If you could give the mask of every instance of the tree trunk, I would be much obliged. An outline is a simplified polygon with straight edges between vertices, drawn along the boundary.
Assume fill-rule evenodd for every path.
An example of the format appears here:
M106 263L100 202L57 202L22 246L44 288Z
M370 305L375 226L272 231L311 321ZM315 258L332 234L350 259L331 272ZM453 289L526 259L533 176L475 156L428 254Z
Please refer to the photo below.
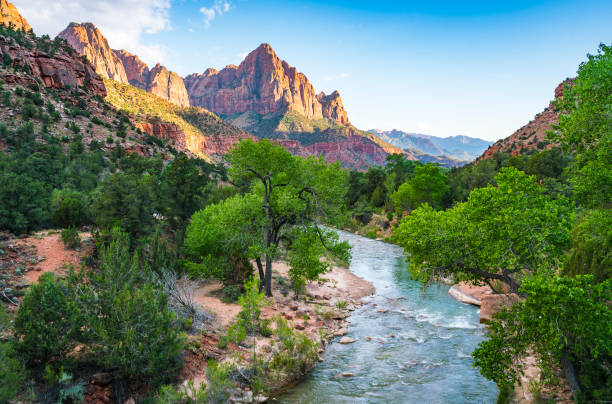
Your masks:
M256 262L258 270L259 278L259 291L260 293L263 289L265 282L265 277L264 270L260 257L256 258Z
M269 254L266 254L265 259L266 259L265 278L265 290L266 296L271 297L272 297L271 281L272 279L272 262L271 258Z
M561 364L563 368L566 378L571 389L573 396L576 401L578 400L578 395L580 391L580 386L572 363L567 352L564 352L561 358Z

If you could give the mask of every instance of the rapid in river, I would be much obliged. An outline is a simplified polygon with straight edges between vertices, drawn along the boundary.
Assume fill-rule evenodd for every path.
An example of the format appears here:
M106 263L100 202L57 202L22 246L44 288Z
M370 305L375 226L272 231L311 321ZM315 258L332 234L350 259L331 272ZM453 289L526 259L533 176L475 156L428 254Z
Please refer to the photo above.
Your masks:
M346 345L338 344L337 339L328 346L323 356L324 362L320 363L308 378L279 398L277 402L288 403L494 403L497 396L497 385L482 377L472 365L471 351L485 338L485 330L479 323L477 307L460 303L448 294L449 285L435 284L424 288L421 283L411 280L401 247L339 231L341 239L349 241L353 248L350 270L357 275L373 283L376 288L376 295L366 298L367 304L353 312L349 319L352 323L348 336L358 341ZM355 377L341 377L342 372L351 372Z

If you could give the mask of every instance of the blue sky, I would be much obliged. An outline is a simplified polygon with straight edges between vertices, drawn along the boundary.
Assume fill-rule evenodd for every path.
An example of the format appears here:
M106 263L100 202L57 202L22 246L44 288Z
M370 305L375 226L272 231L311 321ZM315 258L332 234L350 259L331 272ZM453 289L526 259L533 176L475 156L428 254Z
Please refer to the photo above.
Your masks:
M397 129L440 136L465 135L494 140L507 136L530 120L549 103L556 85L575 71L588 52L595 53L599 42L612 42L612 1L389 1L333 0L329 1L203 0L55 0L13 0L38 33L56 34L71 21L90 21L99 26L113 48L125 48L138 54L150 65L158 61L182 75L239 63L246 54L263 42L269 42L280 57L306 74L317 91L340 91L351 121L359 128Z

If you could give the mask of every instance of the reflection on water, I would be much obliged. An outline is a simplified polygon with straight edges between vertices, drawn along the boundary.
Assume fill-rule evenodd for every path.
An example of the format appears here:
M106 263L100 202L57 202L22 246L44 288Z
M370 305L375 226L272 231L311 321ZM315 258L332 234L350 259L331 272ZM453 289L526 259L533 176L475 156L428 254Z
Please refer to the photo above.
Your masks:
M478 308L458 302L448 295L448 285L434 285L424 288L420 283L410 279L405 260L400 247L368 239L340 231L341 238L349 241L353 247L351 269L354 273L372 282L376 288L376 295L367 299L368 304L355 311L349 319L353 324L349 329L349 336L356 339L355 343L346 345L332 343L326 350L323 363L318 364L312 375L299 385L278 399L282 403L493 403L498 393L496 385L484 379L472 365L471 352L484 337L484 330L478 321ZM356 374L353 378L338 377L344 370ZM381 308L389 310L384 313L377 312Z

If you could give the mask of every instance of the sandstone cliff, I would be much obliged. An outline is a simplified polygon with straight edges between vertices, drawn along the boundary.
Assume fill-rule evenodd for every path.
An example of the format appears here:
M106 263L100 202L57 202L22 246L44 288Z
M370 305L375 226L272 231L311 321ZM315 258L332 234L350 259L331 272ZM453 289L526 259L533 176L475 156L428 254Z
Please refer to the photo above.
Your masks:
M149 81L146 90L179 106L190 106L189 98L182 79L177 73L169 71L158 63L150 72L149 77Z
M67 28L57 35L66 40L79 54L87 57L87 58L95 68L96 72L103 77L108 78L124 83L129 83L122 63L118 56L112 51L106 39L96 27L91 23L78 24L73 22L69 24Z
M340 125L347 125L349 121L338 92L334 92L331 96L316 95L314 88L305 75L278 57L269 44L262 44L248 55L239 66L229 65L222 70L208 69L202 74L191 74L184 79L192 105L198 105L221 115L231 115L249 112L265 115L286 111L295 111L309 119L318 119L327 118Z
M14 29L27 31L31 31L32 29L26 19L22 17L16 7L11 3L6 0L0 0L0 24L13 27Z
M95 68L97 73L105 78L109 78L122 83L127 83L150 92L169 101L181 106L189 106L189 98L182 79L179 75L158 64L153 69L149 70L148 66L137 56L125 50L111 50L107 40L97 28L91 23L80 24L72 23L57 36L65 39L80 55L85 55Z
M146 90L149 83L149 77L150 71L147 65L137 56L125 50L113 50L113 51L121 61L125 70L127 79L130 84L141 89Z
M107 95L103 81L96 73L90 64L84 63L80 57L75 54L59 53L52 55L35 49L31 50L18 44L13 40L0 35L0 57L4 57L5 53L9 57L13 66L24 69L31 73L27 75L20 75L16 73L5 73L2 79L8 83L28 84L24 80L34 81L31 76L38 78L45 87L59 89L85 87L93 94L103 96Z
M538 150L549 149L557 145L548 142L547 137L548 131L552 129L552 126L558 122L559 111L554 107L554 101L551 101L548 107L542 112L538 114L528 123L506 138L499 140L488 148L478 160L486 159L491 157L498 152L510 153L513 155L520 155L523 150L536 149ZM555 99L559 98L563 96L563 89L566 84L571 85L572 79L567 79L557 86L554 93Z

